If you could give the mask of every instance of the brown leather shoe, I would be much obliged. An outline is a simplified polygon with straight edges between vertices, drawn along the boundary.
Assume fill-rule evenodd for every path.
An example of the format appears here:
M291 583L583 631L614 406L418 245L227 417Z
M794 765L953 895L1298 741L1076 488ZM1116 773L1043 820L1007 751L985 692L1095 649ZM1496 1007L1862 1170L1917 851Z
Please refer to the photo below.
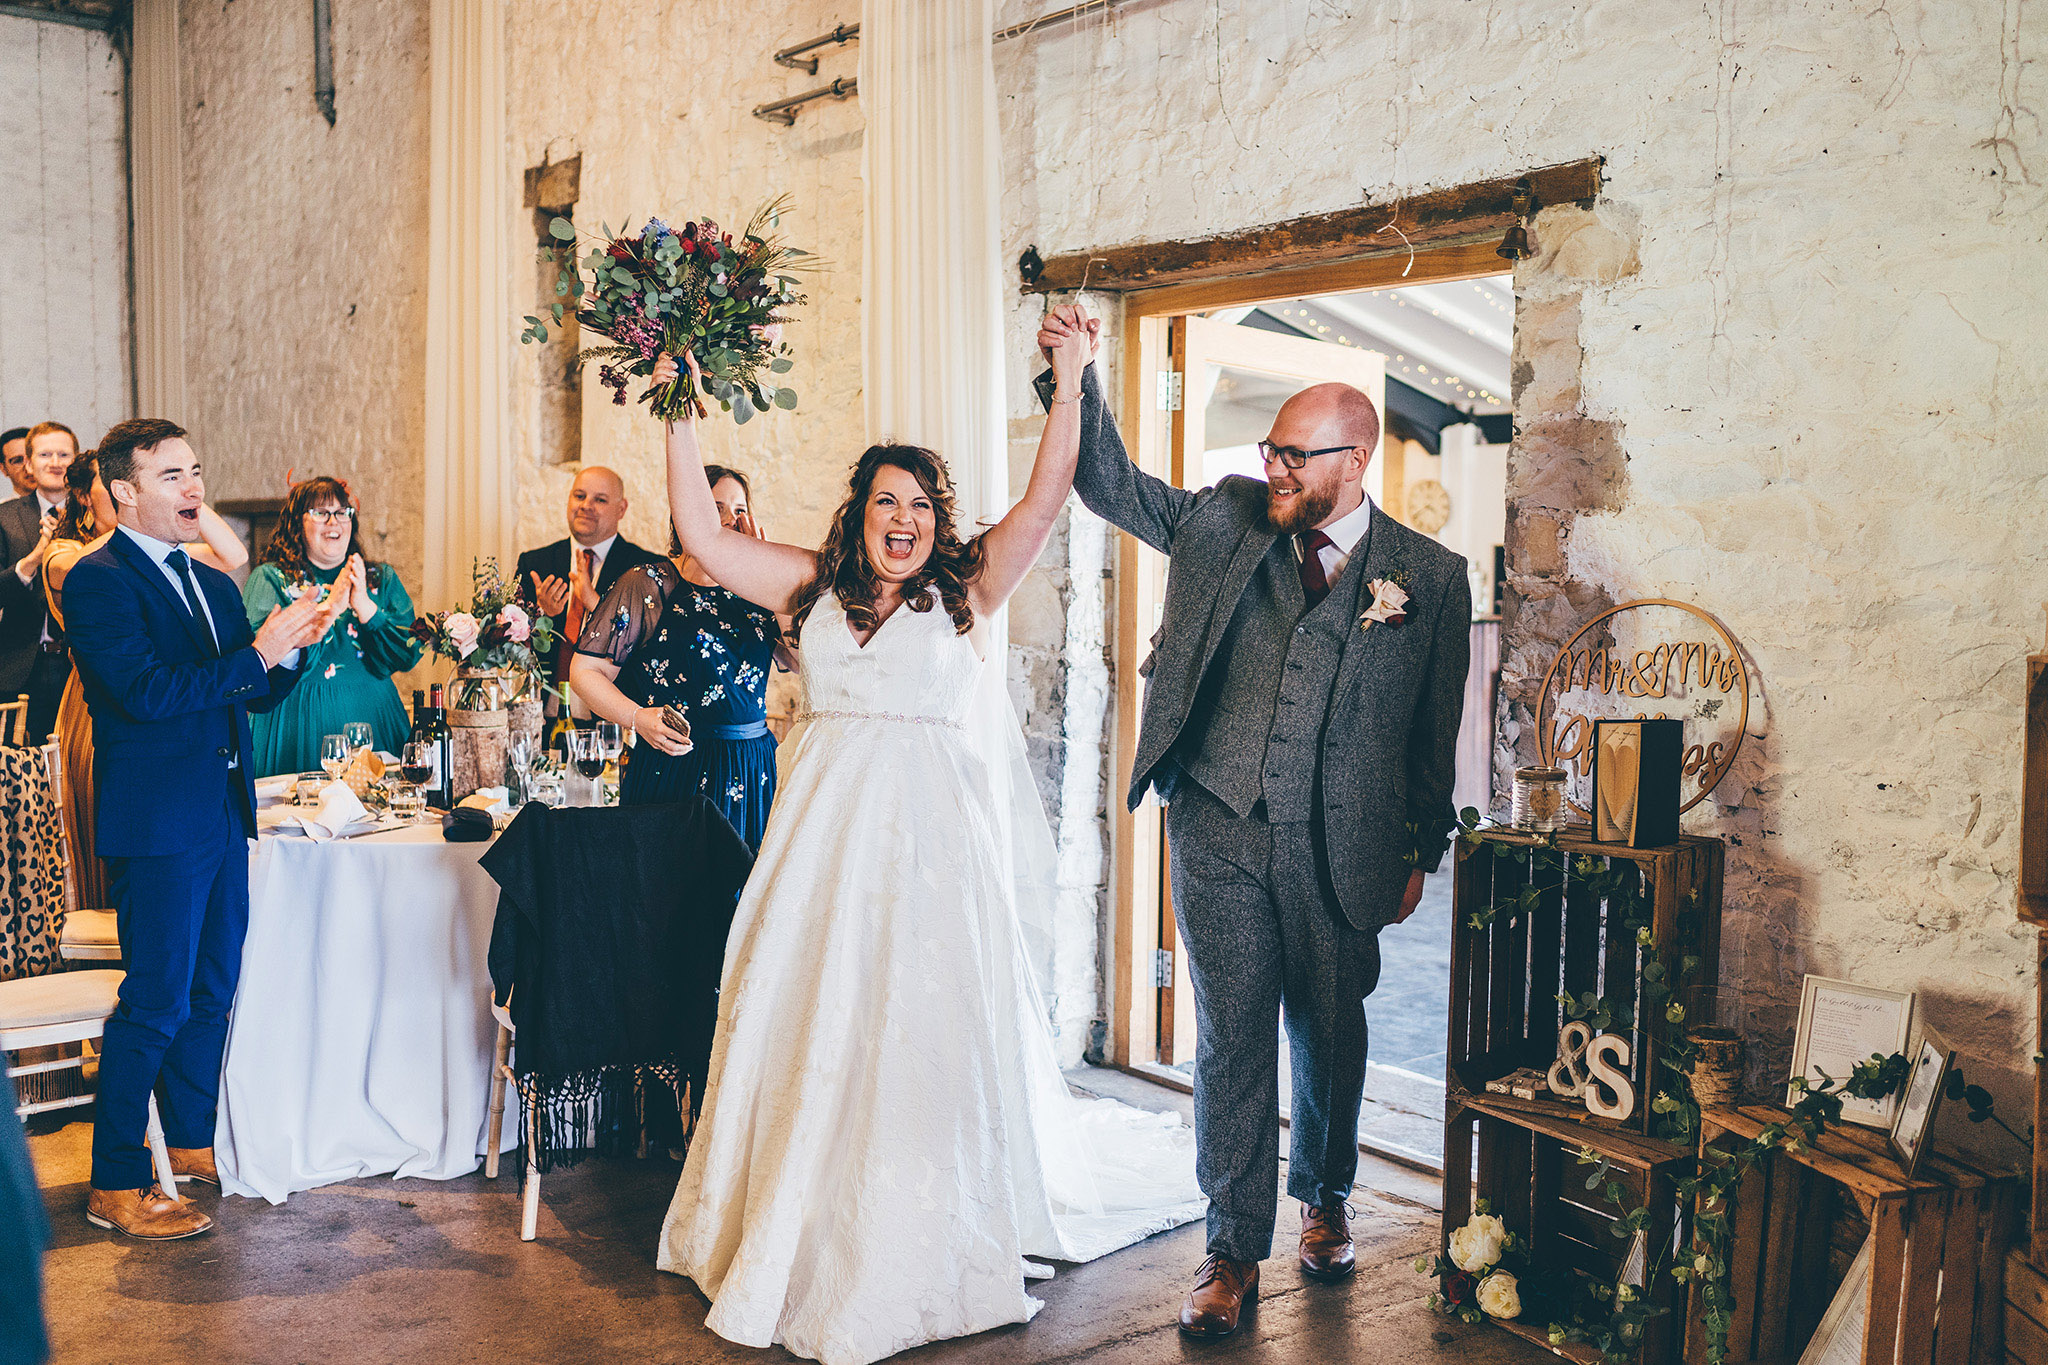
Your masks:
M198 1210L192 1202L165 1194L159 1185L147 1189L110 1191L94 1188L90 1190L86 1216L90 1223L144 1240L175 1240L205 1233L213 1227L213 1220Z
M197 1181L219 1187L220 1183L213 1148L209 1147L190 1149L171 1147L166 1148L175 1182Z
M1223 1337L1231 1334L1238 1328L1242 1309L1255 1302L1259 1279L1258 1262L1239 1261L1213 1253L1203 1263L1180 1312L1179 1325L1182 1332L1201 1337Z
M1342 1202L1321 1208L1302 1203L1302 1228L1299 1245L1299 1260L1302 1273L1315 1280L1333 1282L1349 1276L1355 1269L1353 1242L1348 1227L1349 1208Z

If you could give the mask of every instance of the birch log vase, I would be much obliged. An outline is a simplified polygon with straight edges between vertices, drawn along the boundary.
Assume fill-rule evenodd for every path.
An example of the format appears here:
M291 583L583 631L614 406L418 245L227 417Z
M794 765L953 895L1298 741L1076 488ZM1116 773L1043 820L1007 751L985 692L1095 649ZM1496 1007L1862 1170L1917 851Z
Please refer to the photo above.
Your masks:
M1690 1079L1695 1102L1703 1109L1731 1105L1737 1101L1741 1087L1744 1047L1742 1037L1732 1028L1715 1025L1702 1025L1689 1030L1688 1037L1694 1047L1694 1058Z

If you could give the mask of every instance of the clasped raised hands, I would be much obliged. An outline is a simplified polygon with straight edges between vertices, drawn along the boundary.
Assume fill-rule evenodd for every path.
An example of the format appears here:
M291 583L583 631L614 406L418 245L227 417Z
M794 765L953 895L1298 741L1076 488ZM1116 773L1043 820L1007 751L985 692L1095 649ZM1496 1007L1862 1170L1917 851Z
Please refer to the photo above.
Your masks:
M308 589L292 602L274 608L256 632L253 643L268 668L275 668L294 650L307 647L322 640L341 613L349 604L347 595L331 587L323 590Z

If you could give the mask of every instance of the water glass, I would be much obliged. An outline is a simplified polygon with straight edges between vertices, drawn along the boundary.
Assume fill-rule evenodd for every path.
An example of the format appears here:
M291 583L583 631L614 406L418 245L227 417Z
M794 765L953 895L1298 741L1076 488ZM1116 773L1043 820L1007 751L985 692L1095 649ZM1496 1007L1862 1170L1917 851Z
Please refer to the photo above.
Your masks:
M593 725L600 747L607 762L616 762L623 750L623 736L622 727L616 722L600 720Z
M369 722L348 722L344 727L344 736L352 755L372 749L373 743L373 731Z
M321 765L331 779L338 778L350 761L354 751L345 734L331 734L323 737L321 745Z

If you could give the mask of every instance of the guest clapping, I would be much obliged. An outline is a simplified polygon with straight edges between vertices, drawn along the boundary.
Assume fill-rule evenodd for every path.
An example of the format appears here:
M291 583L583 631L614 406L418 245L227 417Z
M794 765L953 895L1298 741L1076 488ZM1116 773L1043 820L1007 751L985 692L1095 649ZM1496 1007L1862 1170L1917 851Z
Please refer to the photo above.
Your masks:
M621 805L668 803L701 792L722 812L750 847L758 849L775 792L775 744L764 717L768 674L782 636L775 617L717 584L672 538L671 557L627 571L588 617L576 646L570 681L574 694L594 713L638 736L621 767ZM723 525L760 536L751 516L749 485L742 473L713 464L705 469ZM687 741L662 719L666 707L682 712L691 726Z
M56 715L55 732L62 758L68 844L81 907L100 908L112 906L104 868L97 854L95 827L96 797L92 724L80 677L75 670L65 685ZM67 493L43 560L42 581L51 622L59 634L65 630L61 588L74 565L85 555L103 546L116 529L116 507L99 473L97 452L88 452L71 461L66 474ZM197 517L200 541L186 552L190 560L227 573L247 562L249 553L233 530L209 505L200 504Z
M40 578L55 522L66 500L66 471L79 450L73 432L61 423L46 421L28 429L26 467L33 487L30 493L0 505L0 567L0 585L0 697L10 700L22 693L29 695L28 730L30 743L41 744L50 733L71 666L60 628L49 619Z
M557 652L541 659L541 683L547 691L546 714L552 719L563 713L564 700L576 722L587 722L590 713L580 697L563 695L570 683L570 663L585 619L628 569L644 564L661 562L661 556L626 539L618 531L629 504L623 482L615 472L599 465L583 468L572 484L566 505L567 537L520 555L515 570L520 593L531 591L540 611L555 621L561 641Z
M423 646L411 636L416 611L392 564L369 561L360 550L357 507L345 482L323 476L294 484L259 568L251 576L242 594L251 624L259 623L278 605L327 588L347 605L325 637L307 650L301 667L302 683L273 712L253 718L256 775L261 776L318 769L321 740L354 720L371 724L375 747L394 753L403 745L410 725L392 676L416 666Z

